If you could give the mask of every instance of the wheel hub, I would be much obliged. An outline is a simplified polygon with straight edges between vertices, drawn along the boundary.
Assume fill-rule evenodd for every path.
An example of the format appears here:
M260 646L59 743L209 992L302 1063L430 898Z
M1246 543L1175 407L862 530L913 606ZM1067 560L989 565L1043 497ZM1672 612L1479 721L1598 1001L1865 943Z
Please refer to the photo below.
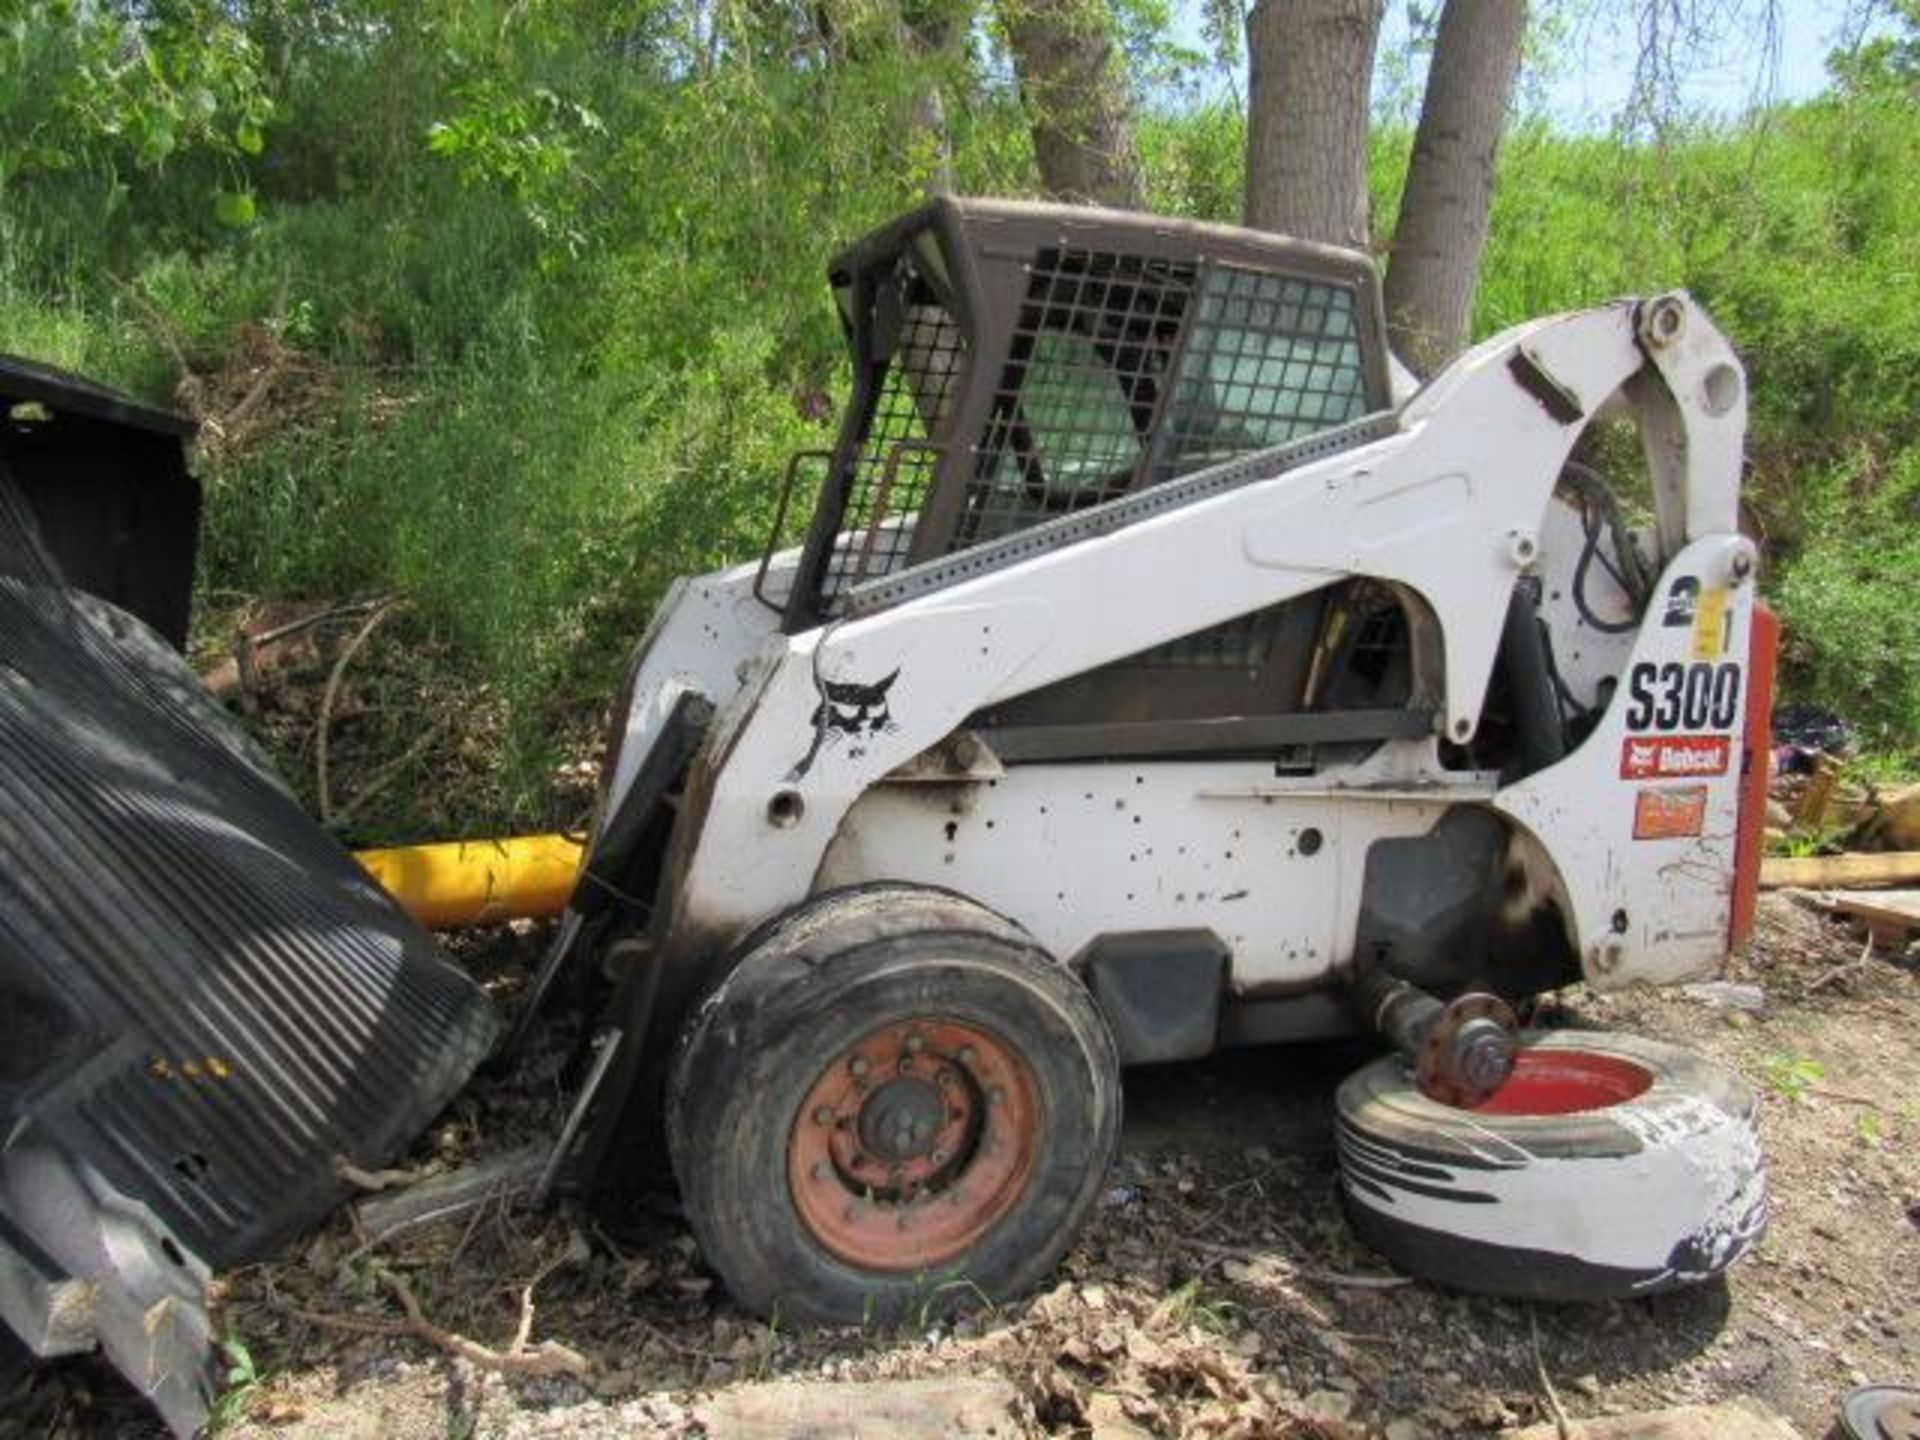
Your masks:
M917 1077L904 1076L887 1081L870 1094L859 1109L857 1131L864 1147L885 1162L906 1162L929 1154L935 1147L936 1135L950 1124L947 1109L934 1085Z
M801 1101L789 1142L789 1182L796 1207L813 1236L842 1259L876 1270L916 1269L951 1257L977 1241L1010 1208L1024 1186L1039 1145L1038 1089L1029 1066L1009 1046L980 1026L944 1017L929 1016L881 1026L863 1036L832 1060Z

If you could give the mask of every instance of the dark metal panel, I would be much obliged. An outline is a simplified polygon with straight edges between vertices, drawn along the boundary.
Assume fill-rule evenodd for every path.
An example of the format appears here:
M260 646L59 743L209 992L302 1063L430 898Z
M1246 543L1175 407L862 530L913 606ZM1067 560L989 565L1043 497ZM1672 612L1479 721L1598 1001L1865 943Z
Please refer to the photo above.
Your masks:
M1430 711L1394 708L1139 722L1118 722L983 729L977 731L996 757L1008 764L1106 759L1265 754L1289 746L1415 738L1433 734L1433 715Z
M713 718L713 704L704 695L688 692L679 697L620 805L592 841L570 909L590 918L618 903L634 907L643 919L655 897L660 864L676 813L669 797L681 784Z
M151 406L93 380L16 355L0 354L0 396L11 405L25 402L40 403L51 409L182 439L190 438L198 428L195 422L182 415Z
M1231 956L1227 946L1214 932L1202 929L1127 932L1097 936L1076 961L1112 1032L1122 1065L1166 1062L1202 1057L1215 1050L1222 997Z
M969 719L972 728L1027 728L1105 722L1208 719L1294 712L1307 708L1307 687L1331 589L1274 606L989 706ZM1399 702L1401 695L1381 696L1381 703Z
M67 582L136 615L179 649L186 640L202 501L199 484L187 470L183 443L194 431L191 423L89 382L12 357L0 356L0 458L34 513L41 540Z
M1567 940L1565 923L1550 899L1524 906L1527 884L1505 820L1479 806L1452 806L1427 835L1373 841L1367 852L1354 953L1387 975L1406 980L1446 999L1475 989L1517 999L1579 979L1578 961Z

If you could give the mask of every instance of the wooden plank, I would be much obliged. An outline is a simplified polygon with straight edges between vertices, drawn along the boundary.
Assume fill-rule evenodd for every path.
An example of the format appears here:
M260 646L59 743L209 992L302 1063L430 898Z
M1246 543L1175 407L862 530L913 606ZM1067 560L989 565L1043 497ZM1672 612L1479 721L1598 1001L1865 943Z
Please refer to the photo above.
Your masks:
M1763 859L1761 866L1762 889L1793 887L1813 889L1834 889L1895 886L1920 884L1920 850L1883 853L1794 858L1776 857Z
M1876 927L1892 930L1920 930L1920 889L1876 891L1829 891L1815 896L1815 903L1824 908L1864 921Z
M1013 1438L1021 1433L1016 1392L1004 1379L958 1377L860 1383L809 1383L783 1382L749 1385L718 1393L695 1413L710 1440L921 1440L925 1437L994 1436Z
M1569 1432L1573 1440L1802 1440L1798 1432L1773 1410L1757 1399L1744 1397L1731 1403L1689 1406L1639 1414L1570 1421ZM1549 1422L1503 1432L1502 1440L1555 1440L1559 1432L1554 1423Z

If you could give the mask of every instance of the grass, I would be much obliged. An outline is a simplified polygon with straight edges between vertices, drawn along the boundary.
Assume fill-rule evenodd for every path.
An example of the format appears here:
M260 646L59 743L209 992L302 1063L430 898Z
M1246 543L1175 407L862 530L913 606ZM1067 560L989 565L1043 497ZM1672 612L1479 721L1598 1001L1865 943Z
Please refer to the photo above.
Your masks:
M1236 1333L1238 1309L1234 1302L1207 1289L1197 1277L1186 1282L1164 1300L1155 1315L1155 1319L1175 1328L1191 1325L1211 1335L1228 1337Z

